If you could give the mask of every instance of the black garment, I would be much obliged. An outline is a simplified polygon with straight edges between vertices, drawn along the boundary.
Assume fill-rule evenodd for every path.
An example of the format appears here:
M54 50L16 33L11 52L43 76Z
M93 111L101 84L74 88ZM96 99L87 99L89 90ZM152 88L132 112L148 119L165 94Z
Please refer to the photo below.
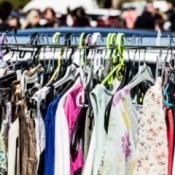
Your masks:
M166 13L167 17L167 20L170 21L170 20L175 13L173 9L172 10L168 10Z
M151 13L147 12L145 12L139 17L138 18L136 21L135 26L136 29L143 29L154 30L155 22L154 23L154 18Z
M3 24L0 24L0 31L3 32L7 31L9 28L10 27L9 24L5 23L1 23Z
M169 20L170 20L171 24L171 31L175 31L175 13L172 13Z
M40 156L40 159L38 167L38 173L37 171L38 175L44 175L44 166L45 162L44 161L45 149L44 149Z
M9 88L0 88L0 131L1 129L1 125L3 120L6 116L6 104L10 99L11 93L11 89Z

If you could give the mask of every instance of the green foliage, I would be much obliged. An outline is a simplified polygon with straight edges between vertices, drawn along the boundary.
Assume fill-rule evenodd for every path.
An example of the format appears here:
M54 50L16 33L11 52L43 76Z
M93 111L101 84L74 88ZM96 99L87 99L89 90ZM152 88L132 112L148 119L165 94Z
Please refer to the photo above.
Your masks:
M0 3L4 1L8 1L12 3L10 4L12 4L14 8L18 8L19 6L23 6L27 4L30 0L0 0Z
M170 2L174 4L175 6L175 0L167 0L167 2Z

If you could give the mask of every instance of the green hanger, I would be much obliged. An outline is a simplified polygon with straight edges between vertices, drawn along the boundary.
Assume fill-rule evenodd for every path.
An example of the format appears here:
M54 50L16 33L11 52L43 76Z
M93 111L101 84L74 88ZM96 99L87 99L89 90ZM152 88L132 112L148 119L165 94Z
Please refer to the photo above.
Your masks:
M112 76L113 78L114 73L116 73L116 77L121 81L123 77L122 73L121 72L124 66L125 66L124 63L123 49L124 45L124 36L126 36L122 33L119 33L117 36L116 42L117 48L116 47L119 58L119 64L117 64L109 74L102 82L102 83L100 84L105 85Z
M81 33L79 41L79 46L78 47L80 50L81 51L82 48L83 50L84 44L83 46L85 35L84 31L83 33ZM80 64L81 66L85 65L87 60L86 59L86 49L85 47L85 51L83 55L83 59L80 58L81 63ZM80 52L80 53L81 53L82 52ZM80 55L81 57L81 54Z
M111 47L115 46L115 42L117 35L116 33L112 33L110 36L109 43L110 47ZM114 56L113 55L117 52L114 52L118 49L111 49L110 55L110 59L112 59L113 65L115 63ZM114 77L112 76L110 76L107 82L107 83L109 86L113 84L114 80Z

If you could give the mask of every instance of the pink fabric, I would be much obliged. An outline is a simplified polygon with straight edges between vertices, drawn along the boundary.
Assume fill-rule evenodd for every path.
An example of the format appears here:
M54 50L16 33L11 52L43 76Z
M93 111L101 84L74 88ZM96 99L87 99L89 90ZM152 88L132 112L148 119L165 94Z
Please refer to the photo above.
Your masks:
M81 83L77 85L68 95L65 101L64 107L67 120L68 124L69 132L69 138L71 142L73 131L75 127L76 122L80 113L80 109L76 104L76 100L77 96L81 91L82 93L83 87ZM81 150L79 145L78 153L76 157L72 158L74 157L70 156L70 165L71 175L74 175L74 171L75 172L80 168L83 166L83 158Z

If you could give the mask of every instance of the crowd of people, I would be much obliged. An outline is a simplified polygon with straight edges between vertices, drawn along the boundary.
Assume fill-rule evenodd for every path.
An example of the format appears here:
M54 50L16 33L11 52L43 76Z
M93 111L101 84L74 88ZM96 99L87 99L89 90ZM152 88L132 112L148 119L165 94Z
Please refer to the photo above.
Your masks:
M0 31L6 31L9 27L14 26L18 29L25 29L39 27L61 27L65 26L72 27L113 27L117 28L138 29L153 30L157 31L159 29L166 31L175 31L175 10L174 6L170 3L168 3L168 12L163 12L158 9L154 8L153 4L148 4L145 9L141 15L139 15L134 7L127 8L122 10L121 15L117 16L107 16L109 17L99 15L94 18L94 17L86 13L85 8L79 7L73 10L67 9L67 14L62 15L58 14L51 8L47 8L42 12L36 9L32 9L26 13L23 12L23 7L18 7L20 8L14 10L12 5L7 1L3 1L0 5Z

